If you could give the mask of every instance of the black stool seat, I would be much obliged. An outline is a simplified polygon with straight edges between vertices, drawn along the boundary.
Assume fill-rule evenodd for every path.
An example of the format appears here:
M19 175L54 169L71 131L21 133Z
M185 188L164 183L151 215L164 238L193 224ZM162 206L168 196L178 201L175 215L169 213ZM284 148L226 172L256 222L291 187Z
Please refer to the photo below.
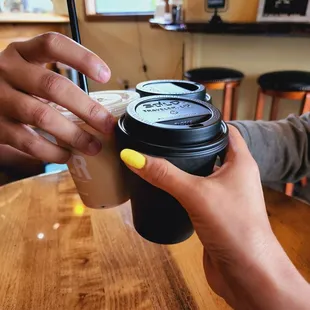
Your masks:
M207 67L205 68L199 68L190 70L186 72L185 72L184 76L189 80L199 82L211 83L222 82L230 82L239 81L243 79L245 75L241 72L233 69L217 67Z
M283 92L306 91L310 91L310 72L302 71L275 71L277 72L272 72L264 74L259 77L257 81L261 88L265 90L270 90Z

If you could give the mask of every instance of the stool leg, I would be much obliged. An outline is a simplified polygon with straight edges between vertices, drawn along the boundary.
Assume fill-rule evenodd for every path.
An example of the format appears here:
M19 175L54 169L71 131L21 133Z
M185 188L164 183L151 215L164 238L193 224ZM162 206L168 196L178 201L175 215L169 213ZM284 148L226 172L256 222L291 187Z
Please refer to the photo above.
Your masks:
M239 91L238 87L235 87L233 90L232 106L231 115L231 120L236 120L237 118L238 101L239 99Z
M263 119L264 103L264 95L261 88L259 88L257 98L257 103L255 115L255 120L261 120Z
M307 179L305 176L301 181L302 187L306 187L307 185L308 180Z
M276 97L273 97L272 100L272 102L270 114L270 120L276 120L277 118L278 113L278 109L280 98Z
M301 115L305 113L310 112L310 93L307 93L304 98L303 103L302 101L301 113L300 113Z
M225 121L229 121L231 116L231 109L233 93L233 89L231 84L226 84L225 87L224 92L223 109L222 107L223 120Z
M292 183L287 183L285 187L285 194L291 197L293 196L294 188L294 184Z
M301 115L306 113L309 112L310 112L310 93L307 93L304 98L303 102L302 103L301 113L300 113ZM304 177L301 181L301 183L303 187L307 186L308 181L306 177Z

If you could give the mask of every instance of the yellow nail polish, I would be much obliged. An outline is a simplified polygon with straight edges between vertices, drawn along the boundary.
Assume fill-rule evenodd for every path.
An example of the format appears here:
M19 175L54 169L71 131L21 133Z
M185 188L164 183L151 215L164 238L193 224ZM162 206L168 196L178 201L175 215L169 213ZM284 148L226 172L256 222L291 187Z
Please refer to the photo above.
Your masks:
M136 169L143 169L146 163L146 158L141 154L133 150L129 149L125 149L121 152L120 156L123 162L129 166L130 166Z

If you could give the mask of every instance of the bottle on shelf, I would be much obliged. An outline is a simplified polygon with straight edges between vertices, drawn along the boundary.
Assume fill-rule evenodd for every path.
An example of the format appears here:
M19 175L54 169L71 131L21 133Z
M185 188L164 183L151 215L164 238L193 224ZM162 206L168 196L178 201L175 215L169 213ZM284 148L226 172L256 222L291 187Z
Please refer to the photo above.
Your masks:
M170 10L170 5L169 0L157 0L157 2L154 17L159 23L171 23L172 21L172 16Z
M171 13L169 0L165 0L165 10L164 21L167 23L171 23L172 21L172 15Z
M183 21L183 14L184 16L183 9L183 0L169 0L169 5L173 24L181 24Z
M154 17L154 19L161 21L163 21L165 16L166 8L166 1L164 0L157 0L155 12Z

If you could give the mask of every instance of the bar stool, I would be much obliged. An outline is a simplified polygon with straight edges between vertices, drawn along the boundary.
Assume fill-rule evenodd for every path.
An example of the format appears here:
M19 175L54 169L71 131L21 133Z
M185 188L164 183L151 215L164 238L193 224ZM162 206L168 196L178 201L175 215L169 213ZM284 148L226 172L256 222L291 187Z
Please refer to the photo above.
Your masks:
M272 96L272 101L271 110L269 120L276 120L279 108L280 99L285 99L298 100L302 101L300 111L300 115L310 111L310 72L300 71L275 71L277 72L272 72L261 75L258 79L259 89L258 91L257 104L255 116L255 120L261 120L263 117L265 102L265 95ZM285 193L290 196L293 196L294 187L293 183L286 184ZM305 177L301 182L304 187L307 183L307 179Z
M205 68L199 68L190 70L184 73L184 77L189 80L197 82L204 85L207 89L212 90L220 90L224 91L223 102L222 110L223 120L227 121L236 119L237 115L238 93L238 89L245 75L241 72L233 69L217 67L207 67Z

